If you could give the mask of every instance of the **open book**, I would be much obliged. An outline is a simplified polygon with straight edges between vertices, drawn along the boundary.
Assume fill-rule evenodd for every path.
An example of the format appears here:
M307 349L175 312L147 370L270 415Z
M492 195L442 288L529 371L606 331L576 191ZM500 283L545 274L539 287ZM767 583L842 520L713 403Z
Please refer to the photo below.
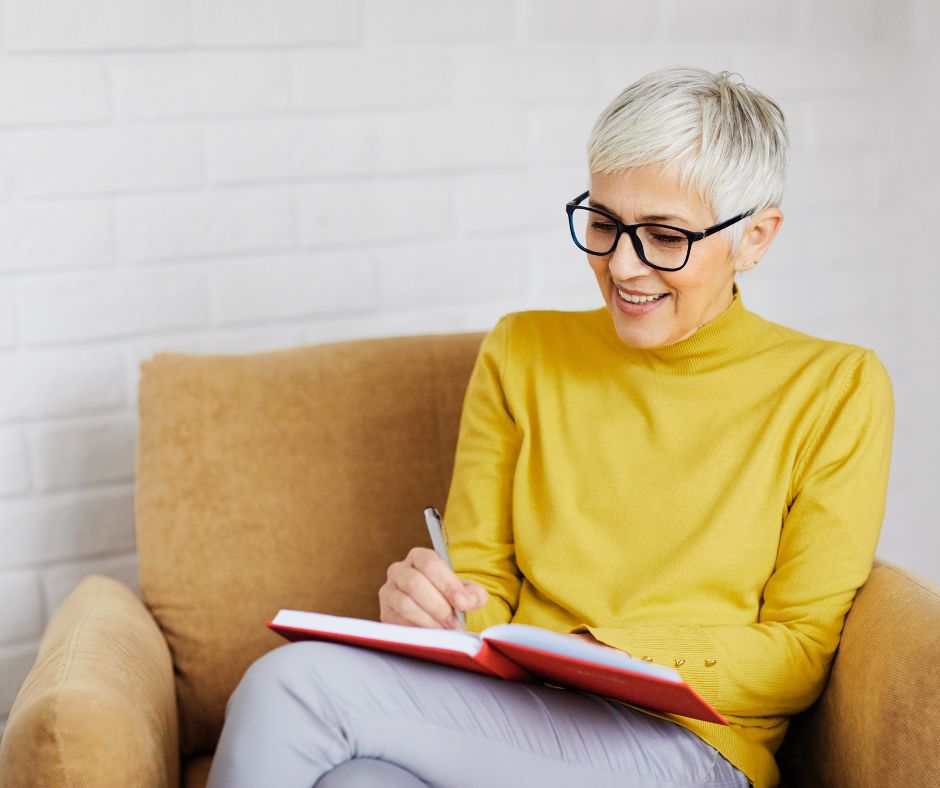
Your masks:
M478 634L466 631L398 625L363 619L287 609L282 609L266 625L288 640L328 640L400 654L512 681L543 684L586 691L605 697L663 712L668 712L725 725L727 721L672 669L628 656L624 652L542 628L523 624L502 624L489 627Z

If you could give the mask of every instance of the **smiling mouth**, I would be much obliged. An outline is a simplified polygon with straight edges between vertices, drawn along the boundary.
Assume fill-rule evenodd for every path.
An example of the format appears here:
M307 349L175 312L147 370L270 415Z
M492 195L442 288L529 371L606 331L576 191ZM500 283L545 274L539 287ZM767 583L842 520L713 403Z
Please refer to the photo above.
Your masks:
M649 303L653 303L664 300L665 298L669 297L669 293L652 294L644 295L638 300L632 300L629 294L625 293L614 285L615 294L615 298L619 299L627 303L634 305L643 305Z

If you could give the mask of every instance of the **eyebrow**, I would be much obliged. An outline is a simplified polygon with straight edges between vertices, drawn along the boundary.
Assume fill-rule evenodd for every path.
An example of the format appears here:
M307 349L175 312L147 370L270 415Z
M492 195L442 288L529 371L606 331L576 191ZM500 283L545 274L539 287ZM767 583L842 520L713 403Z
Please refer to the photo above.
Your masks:
M668 221L677 220L685 224L692 223L684 217L672 214L646 214L638 217L638 223L647 222ZM603 204L599 202L593 201L589 197L588 205L605 211L617 217L617 215L614 211Z

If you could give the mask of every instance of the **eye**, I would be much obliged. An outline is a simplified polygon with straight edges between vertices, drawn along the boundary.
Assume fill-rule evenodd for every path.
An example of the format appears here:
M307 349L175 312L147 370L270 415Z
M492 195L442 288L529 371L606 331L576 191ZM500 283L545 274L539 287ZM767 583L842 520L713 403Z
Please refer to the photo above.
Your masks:
M672 234L668 234L654 233L652 236L656 242L665 245L673 245L687 242L685 236Z
M615 228L613 224L609 222L605 222L598 220L592 220L591 225L591 229L600 232L613 232Z

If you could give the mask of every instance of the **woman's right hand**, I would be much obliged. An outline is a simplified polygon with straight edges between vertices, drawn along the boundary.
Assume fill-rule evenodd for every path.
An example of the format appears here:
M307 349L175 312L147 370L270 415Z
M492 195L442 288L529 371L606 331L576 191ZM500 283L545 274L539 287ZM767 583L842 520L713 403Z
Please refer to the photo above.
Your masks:
M432 549L414 546L403 560L392 563L388 568L386 582L379 590L380 612L380 622L413 626L464 630L454 613L458 609L464 611L476 609L484 605L488 597L487 591L476 582L459 578ZM468 601L462 601L456 597L460 591L468 595Z

